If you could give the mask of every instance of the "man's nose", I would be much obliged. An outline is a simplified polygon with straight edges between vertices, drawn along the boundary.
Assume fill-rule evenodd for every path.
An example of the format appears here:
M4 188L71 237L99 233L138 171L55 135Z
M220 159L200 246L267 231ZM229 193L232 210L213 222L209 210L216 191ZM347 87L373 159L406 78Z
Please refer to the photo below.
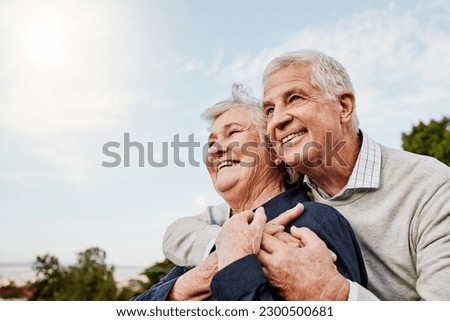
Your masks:
M275 110L272 119L270 120L268 125L273 128L279 130L283 130L286 126L288 124L292 121L292 116L288 113L283 111L279 111Z

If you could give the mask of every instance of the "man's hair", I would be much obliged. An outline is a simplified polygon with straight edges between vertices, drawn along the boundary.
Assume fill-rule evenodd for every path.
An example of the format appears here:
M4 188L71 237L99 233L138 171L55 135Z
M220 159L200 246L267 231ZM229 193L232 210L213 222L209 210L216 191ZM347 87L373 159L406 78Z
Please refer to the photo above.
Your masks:
M333 58L322 53L316 50L308 50L304 49L301 50L285 53L273 59L266 68L263 74L263 86L265 86L268 79L274 72L281 68L294 64L310 64L311 72L311 84L323 92L328 98L333 100L337 99L342 92L346 90L354 92L353 85L347 72L343 65ZM353 111L352 124L356 133L358 131L359 123L356 111Z
M250 110L257 130L265 147L270 153L274 152L271 148L270 142L267 138L267 132L266 128L267 124L266 118L263 112L261 101L255 98L244 88L242 84L233 83L232 88L231 97L217 103L203 112L201 118L209 123L210 126L224 113L229 110L236 108L244 108ZM288 183L293 183L297 181L299 177L299 173L293 169L287 167Z

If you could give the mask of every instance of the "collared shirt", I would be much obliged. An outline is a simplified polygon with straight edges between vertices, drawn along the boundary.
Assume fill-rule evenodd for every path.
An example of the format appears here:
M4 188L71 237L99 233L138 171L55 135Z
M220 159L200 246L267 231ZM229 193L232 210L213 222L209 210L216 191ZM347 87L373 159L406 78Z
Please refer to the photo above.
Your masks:
M315 190L326 200L337 200L344 199L359 189L366 189L377 188L380 186L381 168L381 148L379 144L372 139L364 132L360 131L362 142L361 148L355 165L346 185L341 191L332 197L319 187L306 176L305 176L304 181L309 187Z

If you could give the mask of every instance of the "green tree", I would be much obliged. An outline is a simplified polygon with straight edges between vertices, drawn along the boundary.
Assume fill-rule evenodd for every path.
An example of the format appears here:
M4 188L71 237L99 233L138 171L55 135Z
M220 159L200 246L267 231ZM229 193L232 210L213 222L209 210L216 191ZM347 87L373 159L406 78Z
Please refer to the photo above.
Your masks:
M163 277L175 266L170 260L166 259L164 261L160 262L159 262L143 271L141 274L146 276L148 280L148 281L144 283L142 284L148 288L155 284Z
M73 289L72 300L79 300L96 301L107 300L115 300L117 297L117 287L113 276L114 268L112 267L108 267L105 262L106 256L106 252L98 248L90 248L83 252L78 253L77 264L69 268L70 279L73 283Z
M142 293L149 289L168 273L176 265L167 259L166 258L163 262L158 262L152 266L144 270L141 275L145 276L146 280L130 280L127 286L122 288L119 294L118 298L121 300L129 300L134 296Z
M403 144L402 145L403 149L414 153L431 156L450 166L450 118L445 117L440 121L431 120L429 124L425 124L421 121L418 126L414 126L411 132L407 134L403 132L402 137Z
M62 285L64 284L65 274L65 270L61 266L57 258L48 254L42 256L38 256L36 261L33 265L33 269L36 273L36 281L30 285L34 292L30 299L31 300L57 300L57 298L61 296Z
M117 288L116 283L113 277L113 267L108 267L105 262L106 256L106 252L98 248L94 247L79 253L76 264L68 267L62 267L56 257L50 255L38 256L33 268L36 272L36 281L31 284L35 294L29 300L88 300L92 301L107 300L117 300Z

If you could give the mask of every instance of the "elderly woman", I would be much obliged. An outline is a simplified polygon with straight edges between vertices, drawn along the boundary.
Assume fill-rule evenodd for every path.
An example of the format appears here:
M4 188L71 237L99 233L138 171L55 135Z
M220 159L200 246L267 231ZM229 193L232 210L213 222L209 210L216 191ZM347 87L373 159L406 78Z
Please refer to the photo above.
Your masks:
M233 85L232 98L218 103L204 113L203 117L211 123L207 167L215 188L229 206L230 217L224 222L210 215L210 224L224 225L217 238L216 249L199 265L193 268L177 266L168 275L146 292L132 299L135 300L267 300L280 299L277 293L272 292L257 257L260 253L261 239L275 235L287 242L286 246L301 246L297 239L289 236L279 224L290 221L295 213L304 209L302 215L291 223L296 226L308 227L313 231L325 242L323 248L327 250L326 246L337 255L336 267L346 278L366 286L367 277L360 250L350 225L337 211L328 206L308 201L305 190L298 186L289 186L289 182L297 181L295 174L289 175L280 160L271 152L265 137L265 122L259 102L250 97L239 85ZM334 264L331 258L322 264ZM274 222L265 225L267 215L267 220ZM295 227L293 232L300 233Z

